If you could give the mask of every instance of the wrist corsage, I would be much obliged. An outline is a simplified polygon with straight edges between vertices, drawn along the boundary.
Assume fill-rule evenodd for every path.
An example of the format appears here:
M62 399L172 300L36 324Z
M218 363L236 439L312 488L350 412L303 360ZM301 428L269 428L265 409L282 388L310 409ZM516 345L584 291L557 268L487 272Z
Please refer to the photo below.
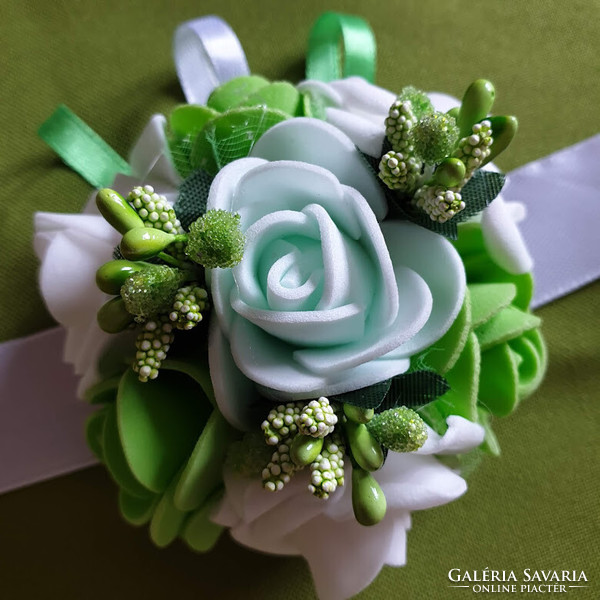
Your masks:
M493 115L494 86L482 78L468 86L461 102L409 86L392 92L373 86L374 44L368 25L356 18L326 12L311 32L306 80L297 85L250 75L237 39L223 22L212 16L180 27L175 44L178 71L189 102L151 120L125 163L63 106L43 127L40 134L99 189L82 215L37 214L35 247L41 260L40 285L49 309L68 332L64 357L81 377L80 395L98 408L86 423L89 446L119 487L119 509L128 523L148 526L151 539L161 548L180 538L196 551L208 551L226 528L240 543L264 552L305 556L320 598L347 598L369 585L384 564L403 566L411 512L446 504L466 492L465 470L484 452L499 454L491 420L508 414L539 385L547 363L539 319L528 310L532 295L531 260L516 225L524 216L523 206L505 202L500 194L505 178L490 162L507 148L518 127L514 116ZM94 172L56 140L62 130L87 136ZM346 45L342 72L337 62L339 29L359 31L360 46ZM217 32L230 47L227 65L207 41Z

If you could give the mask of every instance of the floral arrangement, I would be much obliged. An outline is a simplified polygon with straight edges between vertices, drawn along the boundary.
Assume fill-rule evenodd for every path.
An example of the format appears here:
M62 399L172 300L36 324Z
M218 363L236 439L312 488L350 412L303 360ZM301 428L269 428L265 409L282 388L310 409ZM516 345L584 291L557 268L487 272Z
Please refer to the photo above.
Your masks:
M178 105L167 118L154 116L131 154L138 173L117 176L111 188L101 188L83 215L37 214L36 248L42 261L40 285L49 308L68 333L64 356L82 377L80 395L99 408L87 422L87 442L119 487L119 508L126 521L137 526L148 524L152 541L162 548L180 537L195 551L208 551L226 528L241 544L270 553L303 555L309 562L321 598L346 598L366 587L384 564L404 565L410 512L448 503L466 492L465 473L482 452L499 454L491 418L509 415L540 384L547 360L539 319L528 310L532 295L531 260L516 227L524 208L506 203L499 194L506 178L489 162L507 148L518 127L512 116L491 116L495 92L491 82L479 79L468 86L461 102L408 86L397 92L382 90L360 77L287 83L245 74L216 85L204 103ZM340 568L344 556L357 553L353 569Z

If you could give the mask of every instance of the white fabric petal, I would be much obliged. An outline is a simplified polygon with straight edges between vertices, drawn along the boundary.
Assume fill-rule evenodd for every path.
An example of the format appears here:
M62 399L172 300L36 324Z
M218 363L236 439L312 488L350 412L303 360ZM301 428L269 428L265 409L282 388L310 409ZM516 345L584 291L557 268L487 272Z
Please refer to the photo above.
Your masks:
M326 108L326 117L327 121L341 130L352 140L361 151L373 157L381 157L383 153L382 151L385 134L385 118L378 122L372 120L361 115L353 114L345 110L333 108Z
M382 115L384 120L391 106L394 102L396 98L396 94L368 82L362 77L355 76L333 81L329 83L330 87L338 93L342 99L343 107L351 112L364 114L375 120L379 121Z
M417 452L419 454L435 454L439 455L458 454L465 453L475 448L481 444L485 436L485 431L481 426L457 415L451 415L446 420L449 429L441 436L428 427L428 438L425 443Z
M340 182L359 191L369 204L379 221L387 215L387 205L384 194L372 175L371 168L356 150L355 144L349 137L332 125L318 119L296 118L281 122L270 129L260 138L251 151L251 156L262 158L272 161L289 160L309 163L323 167L335 175Z
M447 112L453 108L459 107L461 103L459 99L447 94L435 92L430 92L427 94L435 110L441 112Z

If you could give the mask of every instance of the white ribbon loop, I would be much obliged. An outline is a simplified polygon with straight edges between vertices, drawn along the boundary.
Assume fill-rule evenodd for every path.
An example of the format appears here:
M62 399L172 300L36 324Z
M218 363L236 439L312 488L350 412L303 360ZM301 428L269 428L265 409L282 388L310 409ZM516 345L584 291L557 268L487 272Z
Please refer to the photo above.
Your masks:
M176 29L173 46L174 60L181 86L188 104L205 104L212 90L219 85L239 76L250 75L249 67L241 44L235 33L225 21L215 16L208 16L183 23Z

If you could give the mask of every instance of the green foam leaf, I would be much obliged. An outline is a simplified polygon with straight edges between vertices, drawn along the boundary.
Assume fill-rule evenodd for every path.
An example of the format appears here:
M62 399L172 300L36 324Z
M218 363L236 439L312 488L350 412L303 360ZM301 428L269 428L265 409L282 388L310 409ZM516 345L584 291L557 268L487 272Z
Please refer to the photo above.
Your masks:
M478 406L479 423L483 426L485 433L484 441L480 447L484 451L494 456L499 456L501 452L500 446L496 436L491 427L491 416L488 411Z
M145 498L139 498L129 495L122 488L119 492L119 496L118 500L120 513L127 522L135 526L140 526L146 524L151 518L157 503L159 499L159 495L152 495Z
M420 355L411 360L417 364L422 363L427 367L443 375L448 371L453 368L465 346L471 326L471 302L469 286L466 291L464 300L460 311L452 325L445 335L432 346L427 349Z
M228 447L233 440L239 437L239 433L229 425L219 411L214 409L202 432L184 469L175 491L174 500L175 505L181 510L188 511L194 510L201 506L212 492L222 484L222 472Z
M152 540L158 547L163 548L167 546L174 541L181 531L187 515L187 513L178 509L173 502L176 485L180 475L178 472L158 502L152 516L150 523L150 536Z
M103 460L110 474L119 487L126 491L131 496L142 498L146 498L151 495L151 491L145 487L136 479L129 466L125 457L119 434L117 422L117 410L115 404L107 405L103 433L102 445L103 449Z
M180 355L176 358L168 358L162 363L161 370L171 370L179 372L188 376L198 383L211 404L216 407L216 402L208 365L208 358L206 353L195 352L191 354Z
M518 390L518 356L507 343L497 345L481 354L481 370L479 396L479 404L496 416L505 416L511 413L517 405L519 399Z
M477 400L480 370L480 352L477 338L474 334L470 333L463 350L453 368L445 374L450 390L445 395L424 407L420 408L418 412L436 431L444 432L446 428L445 420L448 415L459 415L477 423Z
M511 283L488 283L484 284L469 284L468 288L471 296L472 322L472 326L475 328L484 323L497 314L503 309L509 306L516 296L516 286Z
M234 78L214 89L209 97L207 103L208 107L220 112L224 112L239 105L248 96L269 85L269 81L262 77L253 75Z
M239 107L264 106L268 108L278 110L291 116L299 116L302 110L300 94L293 85L287 82L275 82L261 88L257 91L244 98L237 106Z
M86 441L88 446L99 461L103 463L103 434L106 415L106 409L100 409L91 414L86 420L85 431Z
M539 327L541 320L532 314L511 306L506 308L496 315L475 329L482 351L484 351L498 344L501 344L518 336L529 330Z
M118 391L117 402L119 429L125 457L136 478L151 491L158 493L164 491L176 472L190 453L207 419L210 406L201 387L189 377L175 371L161 372L159 378L147 383L141 383L134 371L130 370L123 377Z
M121 375L117 375L103 380L87 388L84 393L84 400L91 404L106 404L115 400L118 387L122 376Z
M207 552L215 545L225 528L210 521L210 514L222 497L222 492L220 491L214 494L195 512L189 517L185 524L182 534L182 538L191 549L198 552Z
M170 130L176 138L181 138L189 135L192 136L198 133L205 125L210 120L218 116L219 112L206 106L198 105L185 104L175 108L171 113L169 117L169 122Z

